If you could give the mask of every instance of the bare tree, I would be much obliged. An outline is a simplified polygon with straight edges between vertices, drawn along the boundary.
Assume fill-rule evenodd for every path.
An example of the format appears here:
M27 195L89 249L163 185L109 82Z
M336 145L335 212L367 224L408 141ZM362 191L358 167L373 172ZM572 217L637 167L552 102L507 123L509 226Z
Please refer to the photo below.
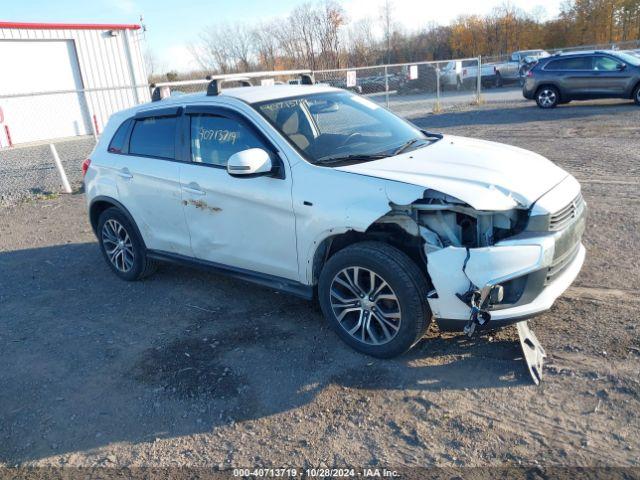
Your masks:
M218 27L209 27L201 33L199 41L188 46L189 51L203 70L210 71L215 71L223 73L228 73L231 68L231 58L229 53L224 44L224 37L222 36Z
M158 73L159 69L158 61L156 56L153 51L149 48L145 48L143 52L143 58L146 72L148 77L153 77Z
M250 70L250 62L252 39L252 34L250 30L246 25L237 23L233 25L228 25L221 29L221 33L226 39L225 45L234 63L235 70L246 71Z
M320 48L320 59L323 69L340 68L340 32L341 28L345 23L344 11L341 6L332 0L326 0L316 12L317 24L316 34L318 43Z
M206 70L226 73L249 70L251 66L251 57L252 33L246 25L240 24L224 24L209 27L201 34L199 42L188 47L190 52L201 67Z
M418 31L411 32L402 28L394 20L394 0L383 0L377 16L349 23L338 0L312 0L293 9L288 16L273 21L252 26L244 24L222 24L211 26L202 32L199 40L188 48L203 70L227 73L250 70L256 68L271 70L296 68L331 69L349 64L357 66L428 59L439 60L480 55L494 55L524 48L549 48L590 43L608 43L623 40L630 40L640 36L640 0L564 0L559 18L548 19L541 9L534 9L529 13L516 7L507 1L487 15L462 15L447 26L431 24ZM156 73L161 69L151 52L144 52L149 73ZM378 25L382 27L383 36L380 42L373 33Z
M294 9L289 17L289 25L292 30L292 38L296 54L310 69L315 70L318 68L316 52L317 52L317 38L318 18L316 10L310 2L299 6Z
M380 17L384 33L384 37L386 46L387 54L387 63L391 63L392 40L393 32L393 2L390 0L384 0L381 9Z
M257 61L261 69L270 70L275 70L278 64L278 59L280 50L279 46L279 42L277 34L279 27L274 21L270 23L261 24L253 28L251 33L254 51L257 57Z
M368 16L353 23L349 29L348 36L348 48L350 64L354 66L361 66L373 64L377 58L378 43L373 34L373 25L374 21Z

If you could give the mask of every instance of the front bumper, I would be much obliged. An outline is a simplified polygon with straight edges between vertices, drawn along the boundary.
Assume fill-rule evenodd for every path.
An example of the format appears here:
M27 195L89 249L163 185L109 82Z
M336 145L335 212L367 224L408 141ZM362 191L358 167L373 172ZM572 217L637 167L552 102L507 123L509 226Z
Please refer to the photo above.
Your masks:
M470 307L458 297L471 289L481 289L486 285L502 285L505 293L504 301L488 307L491 318L487 328L500 327L526 319L548 310L554 302L572 283L577 276L584 262L586 250L580 241L586 224L586 205L572 222L560 231L536 232L527 232L497 243L493 246L480 248L448 247L427 254L427 268L434 286L434 291L430 293L428 300L433 314L441 328L448 330L462 330L470 318Z
M578 253L566 269L551 283L543 288L537 296L531 302L526 304L504 309L490 311L491 315L491 319L486 328L499 328L522 321L540 314L548 310L559 296L571 285L579 273L585 260L586 250L584 246L580 243ZM469 319L469 311L467 307L466 316L462 318L444 318L437 316L435 318L441 330L457 331L462 331L464 327Z

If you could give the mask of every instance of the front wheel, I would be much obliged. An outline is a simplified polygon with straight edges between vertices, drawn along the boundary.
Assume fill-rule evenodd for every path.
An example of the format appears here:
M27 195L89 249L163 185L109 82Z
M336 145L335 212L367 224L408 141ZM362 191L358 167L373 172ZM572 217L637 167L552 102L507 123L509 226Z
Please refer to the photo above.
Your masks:
M427 280L414 262L402 252L387 244L379 242L363 242L349 246L332 256L325 265L320 276L318 290L320 306L331 326L344 341L357 351L379 358L392 358L409 350L424 334L431 320L431 313L427 301Z
M545 109L555 108L559 104L560 100L560 96L559 92L555 87L551 86L544 86L539 89L536 94L536 102L539 107Z
M640 106L640 83L635 89L633 95L634 100L636 104L636 105Z

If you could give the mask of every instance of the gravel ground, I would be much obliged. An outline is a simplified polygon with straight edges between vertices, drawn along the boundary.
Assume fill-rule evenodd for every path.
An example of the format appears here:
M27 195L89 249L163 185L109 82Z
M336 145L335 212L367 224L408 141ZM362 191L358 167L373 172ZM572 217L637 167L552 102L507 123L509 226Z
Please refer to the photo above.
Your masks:
M119 282L104 263L86 219L83 195L76 194L0 209L0 461L0 465L213 467L286 466L374 466L394 468L424 466L640 466L640 347L638 319L640 196L640 109L626 102L589 102L542 111L526 102L486 106L470 111L427 116L416 122L428 129L495 140L534 150L557 162L580 179L590 211L585 243L589 253L580 277L550 311L529 323L548 353L542 386L534 387L522 362L515 327L473 338L432 330L411 353L391 361L378 361L351 351L331 332L313 304L224 277L167 264L145 282Z
M10 148L0 149L0 206L14 205L26 200L31 200L56 193L62 191L62 184L48 143L42 143ZM55 146L72 188L78 188L82 182L81 165L82 161L88 157L95 144L93 137L80 137L55 142Z

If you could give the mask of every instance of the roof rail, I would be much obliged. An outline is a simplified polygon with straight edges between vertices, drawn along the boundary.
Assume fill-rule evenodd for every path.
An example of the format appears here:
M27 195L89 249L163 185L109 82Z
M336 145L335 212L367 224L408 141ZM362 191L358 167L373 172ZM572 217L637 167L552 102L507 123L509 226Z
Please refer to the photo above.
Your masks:
M281 70L279 71L268 71L250 72L234 74L208 75L206 79L186 80L170 82L162 82L150 84L152 101L159 101L170 96L172 87L189 86L196 85L207 84L207 96L215 96L220 94L222 90L222 84L229 82L239 82L243 86L252 86L251 79L256 78L288 76L299 76L301 85L313 85L315 81L312 70Z
M303 85L311 85L315 84L315 79L313 73L302 73L300 76L300 83Z
M205 78L210 81L207 87L207 96L216 96L220 94L222 89L222 84L230 82L236 82L240 83L243 87L248 87L253 86L249 78L244 76L217 76L209 75Z
M154 102L159 101L170 96L171 92L169 86L159 86L154 83L153 82L150 86L152 91L151 94L151 101Z

